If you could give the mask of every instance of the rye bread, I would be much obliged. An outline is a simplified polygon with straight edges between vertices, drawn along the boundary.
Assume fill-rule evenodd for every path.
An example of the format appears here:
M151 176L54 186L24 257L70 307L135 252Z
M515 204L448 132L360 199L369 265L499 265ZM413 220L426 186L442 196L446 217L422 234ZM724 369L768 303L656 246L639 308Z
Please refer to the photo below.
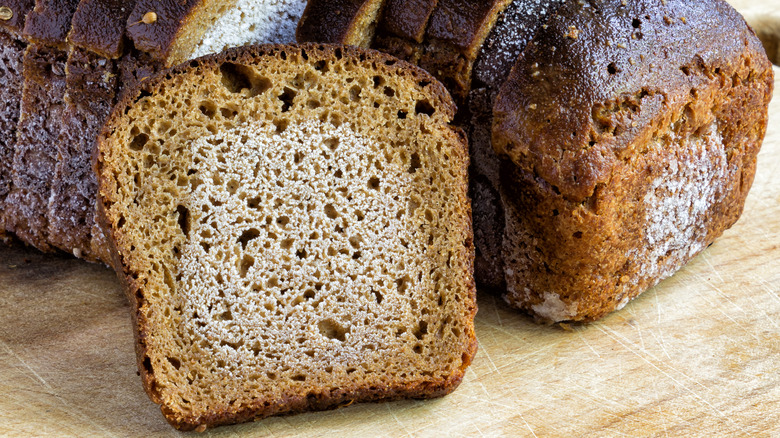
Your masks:
M149 80L118 104L98 141L99 213L114 248L115 263L134 309L139 369L147 392L173 426L189 430L307 410L333 408L345 403L406 397L425 398L445 395L458 385L475 352L473 254L467 186L468 152L463 132L449 124L456 109L442 85L422 70L377 52L355 48L317 45L244 47L190 62Z
M755 173L756 159L767 125L767 105L772 96L773 70L759 41L739 13L722 0L685 1L607 0L596 3L567 2L541 29L512 70L495 103L493 146L502 157L501 178L502 197L511 205L504 248L508 303L547 321L591 321L627 304L630 300L672 274L709 245L739 218Z
M6 241L10 236L6 233L7 223L6 199L11 190L13 182L13 160L16 142L16 127L18 123L23 84L22 67L22 58L27 45L26 41L22 36L26 15L32 8L34 4L32 0L5 1L0 19L0 71L3 82L0 90L0 240Z
M66 38L70 28L70 20L78 4L77 0L54 1L37 0L35 8L27 14L23 35L29 43L22 58L24 80L13 163L13 186L6 200L6 227L23 241L43 251L50 251L54 249L48 242L48 204L51 193L51 184L55 171L57 156L56 143L61 127L62 114L64 110L65 76L67 57Z

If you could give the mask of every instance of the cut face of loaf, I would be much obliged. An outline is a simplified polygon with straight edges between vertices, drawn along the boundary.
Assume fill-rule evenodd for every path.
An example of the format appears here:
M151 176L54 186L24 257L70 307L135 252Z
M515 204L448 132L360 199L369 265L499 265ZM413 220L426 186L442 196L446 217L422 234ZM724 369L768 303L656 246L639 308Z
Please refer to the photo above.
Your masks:
M0 242L6 241L8 237L5 231L9 225L8 220L6 200L13 186L13 162L16 144L16 127L18 123L23 84L22 70L23 66L22 61L27 44L21 34L27 13L32 9L34 3L30 0L6 1L7 14L11 15L0 21L0 75L2 82L0 89L0 142Z
M443 87L425 72L374 51L318 45L246 47L189 63L153 79L118 105L99 140L97 163L101 217L115 248L115 262L135 309L139 366L146 390L174 426L184 429L202 428L280 414L335 407L343 403L406 397L424 398L445 395L458 385L475 352L473 254L467 186L468 151L462 132L449 125L455 107Z
M35 8L28 12L23 35L31 43L27 46L22 60L24 83L22 94L13 163L13 184L6 201L5 215L7 228L28 244L45 251L52 249L48 236L48 205L57 158L57 140L61 125L64 107L65 79L67 56L65 39L70 28L70 21L78 4L77 0L58 1L48 0L37 0Z
M500 196L499 158L493 150L492 143L493 106L500 89L518 58L537 31L564 0L515 0L503 12L485 41L474 64L472 88L468 100L468 114L470 123L468 127L471 161L470 178L476 253L475 260L475 276L479 286L501 292L505 290L504 250L503 245L506 221L504 200Z
M193 58L220 52L226 48L239 46L247 44L270 43L294 43L297 24L302 15L307 2L303 0L238 0L235 5L224 13L206 32L190 57Z
M57 159L48 205L48 239L53 246L90 261L109 261L108 246L101 230L97 227L94 219L97 182L90 164L95 139L116 100L116 95L119 90L119 74L116 60L123 52L124 32L128 15L132 10L134 2L123 0L82 0L73 16L69 37L70 46L66 68L65 108L61 116L62 121L57 143Z
M738 13L721 0L698 1L670 0L665 2L609 0L596 7L578 2L566 2L537 34L514 67L494 105L493 146L503 158L500 176L503 200L509 206L504 255L508 302L546 321L593 320L624 306L627 302L677 270L714 241L739 218L754 176L757 156L766 129L768 104L772 94L774 72L759 41ZM619 41L611 46L593 46L594 41ZM610 14L609 26L604 25L604 14Z

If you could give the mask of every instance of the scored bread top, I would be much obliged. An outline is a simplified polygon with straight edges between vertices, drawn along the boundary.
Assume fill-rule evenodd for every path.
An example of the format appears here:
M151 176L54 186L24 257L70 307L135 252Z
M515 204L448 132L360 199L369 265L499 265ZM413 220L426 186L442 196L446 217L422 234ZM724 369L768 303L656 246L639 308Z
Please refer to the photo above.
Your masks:
M312 42L354 45L368 48L372 41L377 21L383 4L383 0L310 0L307 4L297 30L296 37L298 42Z
M70 43L76 46L93 52L106 58L116 59L123 55L123 46L127 19L135 4L135 0L82 0L75 13L72 20L72 27L68 39Z
M324 45L280 46L243 47L188 63L150 79L119 102L99 139L96 160L101 218L115 248L115 261L135 310L139 368L147 391L174 427L190 429L312 409L322 409L353 401L444 395L458 385L475 352L473 254L467 186L468 151L463 132L449 125L456 108L442 85L420 69L374 51Z
M64 51L67 47L67 36L70 30L72 18L80 0L36 0L34 9L28 13L25 24L24 31L24 37L31 42L57 48Z
M671 122L664 119L680 113L698 98L690 93L693 88L719 75L723 80L720 86L738 85L749 79L761 84L761 100L771 96L772 70L761 44L739 14L723 0L705 0L694 2L678 0L661 3L649 0L635 0L626 5L622 0L607 0L599 3L565 2L540 30L528 46L503 86L496 102L493 143L497 152L510 158L518 168L535 173L571 201L582 201L591 196L598 185L610 183L613 165L624 157L636 152L630 145L645 145L655 130ZM762 71L762 78L755 78L753 71Z

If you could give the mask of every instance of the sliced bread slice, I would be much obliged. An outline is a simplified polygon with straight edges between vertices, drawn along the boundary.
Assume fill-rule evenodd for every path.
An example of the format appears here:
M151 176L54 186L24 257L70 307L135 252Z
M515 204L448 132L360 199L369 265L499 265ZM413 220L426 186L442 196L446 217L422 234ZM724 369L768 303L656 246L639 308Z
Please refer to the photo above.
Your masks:
M35 4L32 0L5 1L0 11L0 76L2 83L0 90L0 241L7 241L9 236L6 232L7 209L6 200L11 190L13 182L13 160L16 143L16 128L18 123L23 84L22 65L22 60L27 44L26 40L21 36L27 14Z
M68 37L70 45L66 70L65 108L57 143L58 154L48 207L49 242L55 247L90 261L108 260L108 247L101 231L94 221L97 181L90 164L94 142L113 105L120 85L117 60L124 52L124 38L126 21L134 5L134 1L118 0L81 0L72 20L72 28Z
M48 239L48 204L57 158L56 145L61 126L65 89L65 73L67 58L66 38L70 28L71 19L79 0L56 1L52 0L37 0L34 9L28 13L23 34L29 42L23 57L23 70L24 80L13 165L13 186L6 200L6 224L21 240L44 251L54 250Z
M468 154L464 132L449 125L456 108L442 85L422 70L378 52L351 47L270 45L245 47L187 63L151 79L117 105L98 140L99 215L114 247L115 263L134 309L139 369L147 392L171 424L180 429L197 429L280 414L336 407L345 403L406 397L425 398L444 395L457 387L476 350L473 320L476 311L472 235L467 188Z

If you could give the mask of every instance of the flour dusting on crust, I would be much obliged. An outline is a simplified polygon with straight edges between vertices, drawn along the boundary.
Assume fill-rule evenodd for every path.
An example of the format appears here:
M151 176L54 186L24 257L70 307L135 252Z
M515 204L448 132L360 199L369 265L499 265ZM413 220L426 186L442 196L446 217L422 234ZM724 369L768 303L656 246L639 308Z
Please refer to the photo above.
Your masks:
M655 278L659 281L672 275L688 260L705 248L707 233L706 215L716 200L722 197L723 181L731 180L728 162L717 127L713 123L700 136L683 139L681 149L674 160L668 163L662 175L654 180L643 201L646 207L645 247L640 249L643 253L631 254L635 259L642 260L636 281L647 278Z

